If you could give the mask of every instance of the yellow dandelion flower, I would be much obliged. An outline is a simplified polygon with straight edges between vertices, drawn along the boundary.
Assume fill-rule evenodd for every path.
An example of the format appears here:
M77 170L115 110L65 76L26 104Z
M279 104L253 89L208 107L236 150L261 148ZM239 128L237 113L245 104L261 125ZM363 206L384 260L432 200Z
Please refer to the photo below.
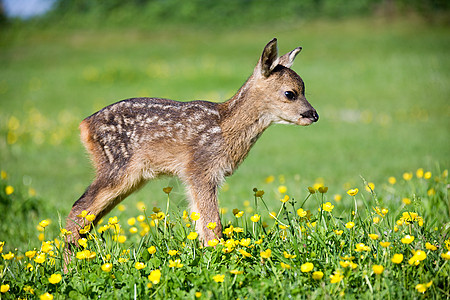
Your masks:
M391 243L389 242L380 242L380 245L385 248L389 247Z
M265 181L267 184L271 183L275 180L275 176L271 175L267 177L266 176Z
M406 182L407 181L411 180L413 176L412 172L407 172L403 173L403 178Z
M283 203L285 203L290 199L288 195L285 195L284 198L283 198L279 200Z
M373 272L378 275L382 274L384 270L384 267L381 265L373 265L372 268Z
M419 178L423 178L424 174L424 172L423 168L418 168L420 169L417 169L416 173L416 177Z
M356 196L359 191L359 189L357 188L353 188L355 189L349 189L347 192L348 195L352 196Z
M333 230L335 234L339 236L343 234L343 230L339 230L335 229L337 230Z
M306 273L310 272L314 267L313 263L307 262L301 265L301 272Z
M324 273L320 271L316 271L312 273L312 278L315 280L321 280L323 278L324 274Z
M294 258L298 255L292 255L288 253L285 251L284 250L283 255L284 257L288 259L290 258Z
M8 292L10 288L9 284L3 284L5 285L1 285L0 290L1 293L6 293Z
M88 211L84 210L78 215L76 216L80 218L84 218L88 215Z
M301 218L306 217L307 215L307 211L306 211L301 208L300 207L297 211L298 216Z
M198 233L194 232L190 232L187 237L187 239L191 240L195 240L198 236Z
M370 251L370 247L365 245L364 243L359 243L354 246L356 247L355 250L356 252L369 251Z
M51 284L55 284L59 283L62 279L62 275L60 274L52 274L48 279L48 280Z
M323 204L322 205L322 209L327 212L332 212L332 211L334 207L335 206L330 203L331 202L327 202ZM320 212L320 207L319 210Z
M37 263L41 264L45 261L46 255L44 253L40 253L42 254L37 255L35 259L33 260Z
M148 254L152 254L156 253L156 247L155 246L151 246L146 250L150 253Z
M36 255L36 251L32 250L34 251L29 251L25 252L25 256L29 258L30 259L31 259Z
M168 253L170 256L174 256L178 254L178 250L169 250Z
M287 191L287 187L283 185L282 185L278 187L278 192L281 194L285 194Z
M246 251L242 249L238 249L238 252L244 256L245 257L252 257L252 255Z
M341 274L339 270L336 270L333 275L330 275L330 279L331 283L337 283L341 281L344 277L345 276Z
M5 191L6 195L10 195L14 193L14 187L13 187L10 185L9 185L5 187Z
M365 187L366 191L370 193L370 192L374 191L375 185L373 182L369 182Z
M256 223L257 222L260 220L261 216L257 214L254 215L250 218L252 222Z
M409 244L413 242L415 238L413 237L415 236L407 235L405 236L401 239L401 242L404 244Z
M200 214L196 212L192 212L190 217L191 217L192 220L195 221L199 220L200 216Z
M271 249L266 249L268 250L262 251L260 252L260 256L263 258L267 259L271 257L271 253L272 253Z
M342 200L342 196L338 194L335 194L333 197L333 198L336 202L340 202Z
M437 247L428 242L426 242L425 246L427 250L429 250L433 251L437 250Z
M394 185L396 182L396 178L392 176L388 178L388 180L389 184Z
M291 266L288 264L286 264L282 262L280 262L280 266L284 269L291 269Z
M110 217L108 221L109 226L110 225L114 225L118 223L118 220L117 216L113 216L115 217Z
M404 197L403 199L402 197L402 202L406 205L412 204L411 203L411 199L406 197Z
M353 222L349 222L345 224L345 227L348 229L352 229L355 225L355 223Z
M159 269L151 271L150 276L149 274L148 278L150 282L151 280L152 284L158 284L160 282L161 276L161 271Z
M144 263L140 262L136 262L134 266L137 270L140 270L146 267L146 265Z
M41 220L43 221L39 222L39 226L41 226L43 228L47 227L51 222L49 219L44 219L46 220Z
M90 214L86 216L85 219L90 222L91 222L95 220L95 215L94 214Z
M7 179L8 177L8 175L6 171L2 170L1 170L0 174L0 178L3 180Z
M83 239L80 239L77 241L79 245L83 247L84 248L88 247L87 246L87 239L85 238L81 238Z
M244 273L244 271L233 269L235 270L230 270L229 272L234 275L240 275Z
M424 284L417 284L415 288L418 292L422 293L426 293L424 292L432 285L432 281L429 282Z
M377 234L368 234L369 237L373 240L377 240L379 237L379 235Z
M3 251L3 247L5 243L4 241L0 241L0 253L4 252Z
M400 264L403 260L403 254L394 254L392 258L391 259L392 262L396 264Z
M211 230L214 230L216 228L217 224L216 222L210 222L207 224L207 228Z
M3 259L8 260L10 260L14 258L15 254L11 252L10 252L6 254L2 254Z
M51 251L52 249L53 251L53 246L51 244L52 242L51 241L45 242L43 240L41 247L41 251L45 253L47 253Z
M428 171L428 172L425 173L424 176L425 179L430 179L432 177L432 173Z
M181 259L176 259L174 260L169 260L169 267L172 268L180 268L184 266L185 265L181 263Z
M209 240L207 243L209 246L214 247L220 242L216 239L211 239L213 240Z
M441 257L446 260L450 260L450 251L446 251L448 252L441 253Z
M218 274L214 276L213 275L213 280L218 283L224 282L225 275Z
M379 216L375 216L373 219L373 223L375 224L378 224L381 220Z
M39 296L40 300L53 300L53 295L47 292Z

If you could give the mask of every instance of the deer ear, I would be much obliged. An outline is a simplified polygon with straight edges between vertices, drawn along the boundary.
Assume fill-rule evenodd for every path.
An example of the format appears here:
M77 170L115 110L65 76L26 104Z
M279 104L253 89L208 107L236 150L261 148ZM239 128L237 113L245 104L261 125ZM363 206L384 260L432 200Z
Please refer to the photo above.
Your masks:
M280 57L278 63L279 64L287 68L289 68L292 66L297 54L299 54L302 49L302 47L298 47L296 48L290 52Z
M256 68L255 69L255 73L258 73L265 77L268 77L271 73L274 68L278 65L277 39L275 38L274 38L266 45L264 49L261 57Z

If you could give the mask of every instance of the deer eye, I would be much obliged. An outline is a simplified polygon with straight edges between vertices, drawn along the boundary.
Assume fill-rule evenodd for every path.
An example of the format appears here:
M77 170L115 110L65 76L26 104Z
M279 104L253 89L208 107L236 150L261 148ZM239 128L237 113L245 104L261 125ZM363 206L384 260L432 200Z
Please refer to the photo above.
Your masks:
M288 91L284 92L284 93L287 99L291 100L291 101L296 99L296 93L292 91Z

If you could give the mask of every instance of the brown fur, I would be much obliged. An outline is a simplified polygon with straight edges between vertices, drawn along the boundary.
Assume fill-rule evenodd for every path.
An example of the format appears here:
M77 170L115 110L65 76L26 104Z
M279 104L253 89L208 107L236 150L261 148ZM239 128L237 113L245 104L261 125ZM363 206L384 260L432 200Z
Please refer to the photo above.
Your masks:
M84 120L80 125L81 139L90 155L96 170L96 178L86 191L74 205L67 219L66 228L74 233L70 237L74 243L80 238L79 229L84 222L77 216L84 210L96 216L95 223L121 201L149 180L162 175L177 175L185 184L191 209L201 214L197 229L204 243L216 236L222 236L222 231L217 200L217 189L226 176L230 176L244 159L253 145L266 128L273 123L308 125L318 120L318 114L305 98L303 81L290 67L301 48L297 48L281 57L277 56L277 42L274 38L266 46L253 74L231 99L222 103L215 103L203 101L179 102L171 100L154 98L139 98L124 100L108 106ZM213 232L205 226L210 222L216 222L217 226ZM292 92L295 97L291 99L284 92Z

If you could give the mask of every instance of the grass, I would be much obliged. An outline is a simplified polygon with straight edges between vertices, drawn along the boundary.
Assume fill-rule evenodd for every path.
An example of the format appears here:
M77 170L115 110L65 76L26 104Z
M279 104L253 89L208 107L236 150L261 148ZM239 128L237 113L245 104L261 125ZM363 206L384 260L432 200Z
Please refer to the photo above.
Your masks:
M40 221L37 227L39 246L5 251L14 247L7 241L0 244L2 254L0 273L2 296L8 299L38 296L42 299L133 298L229 299L242 298L260 299L313 298L418 298L422 296L432 298L449 298L450 246L449 229L440 218L429 214L432 205L437 211L448 206L447 199L448 170L436 175L418 170L415 175L406 172L402 179L379 188L368 182L362 190L352 189L338 201L328 194L326 186L309 187L309 194L299 201L289 197L285 186L277 187L281 198L275 211L268 210L264 191L254 189L254 200L232 210L234 217L223 219L225 239L215 239L208 242L210 246L202 247L195 232L197 216L169 206L170 188L160 192L161 197L167 197L167 209L151 208L142 203L138 208L122 206L116 216L105 219L85 239L79 240L80 248L74 250L67 273L64 272L65 241L71 233L61 230L61 234L51 234L50 228L60 227L48 219ZM3 200L19 200L20 195L15 195L4 178L1 183ZM341 200L354 203L353 210L338 212L335 207ZM385 207L382 198L398 204L393 210ZM279 183L268 177L268 186L275 186ZM313 206L312 210L303 209L308 201ZM88 221L90 217L87 213L83 216Z
M265 44L273 37L278 37L280 54L302 45L303 50L293 67L305 81L307 98L320 114L319 122L307 128L288 126L273 126L264 133L243 164L218 194L225 221L242 227L231 211L235 207L245 210L244 203L253 202L253 187L265 190L264 200L270 211L279 209L279 185L286 186L289 196L301 200L311 197L302 207L315 213L321 202L317 193L310 197L307 187L322 184L330 188L325 199L335 205L333 215L323 219L314 214L311 220L321 226L320 238L308 242L306 252L298 255L291 271L279 269L279 262L290 263L281 256L284 250L295 249L294 241L299 235L288 235L289 244L275 236L283 230L274 227L261 246L252 249L253 258L246 262L245 267L254 270L235 281L227 272L224 284L209 292L218 297L231 286L239 292L229 292L228 297L259 296L272 289L279 297L313 291L315 296L366 293L375 289L379 295L390 294L418 297L414 285L435 280L430 290L433 295L441 295L449 284L438 280L442 274L448 274L448 263L439 271L434 263L440 264L448 233L443 225L449 218L449 205L442 173L448 167L450 60L447 54L450 41L449 27L429 24L413 18L392 20L371 18L334 21L315 21L250 27L229 31L225 29L173 28L151 31L133 28L84 30L12 28L0 32L0 168L8 178L2 178L0 239L6 242L3 253L11 251L21 256L27 249L42 248L35 227L41 220L50 218L52 223L46 230L46 241L56 237L73 202L81 195L93 176L88 160L78 138L77 126L84 117L115 101L136 96L153 96L184 100L203 99L222 101L232 96L250 74ZM175 286L185 293L195 293L194 287L212 284L211 277L232 267L228 262L212 266L194 260L199 257L221 257L221 246L214 251L200 248L184 238L186 230L179 215L186 207L183 188L176 179L164 178L145 186L144 190L124 201L125 211L114 210L111 216L118 215L124 228L124 221L136 214L136 205L143 201L148 207L165 207L165 196L160 189L171 185L171 222L178 222L173 233L177 242L185 241L193 252L181 257L186 269L171 274L165 263L170 259L162 249L179 245L166 236L128 237L127 242L111 252L113 262L119 261L118 250L129 249L134 253L125 266L116 267L124 274L135 277L139 292L163 293ZM338 256L320 250L314 259L310 254L324 245L318 240L337 244L329 223L343 224L351 220L355 202L345 194L347 190L354 187L364 190L362 177L375 184L377 196L357 197L356 205L363 213L353 236L341 237L347 243L362 242L387 259L382 262L377 258L358 261L359 268L351 272L345 271L345 284L333 285L325 280L339 267ZM423 238L412 249L424 249L424 241L437 244L439 251L427 251L423 276L406 262L410 248L398 242L403 229L391 239L402 247L384 251L362 235L374 230L391 230L403 210L418 212L425 220L425 227L407 226L411 232ZM100 284L113 283L114 291L122 289L116 282L100 270L104 254L98 252L92 264L76 264L80 274L95 276L98 284L81 288L69 280L83 282L83 277L64 277L58 291L45 281L51 272L59 272L61 265L45 266L23 277L21 285L39 278L39 292L49 291L56 295L73 291L88 297L101 292ZM393 176L400 182L403 174L421 168L433 173L429 181L410 181L391 187L386 178ZM144 271L134 270L132 264L140 258L150 259L143 249L151 243L158 247L159 264L149 263ZM323 284L302 276L298 269L306 260L325 273ZM380 229L367 221L373 207L382 205L391 211ZM162 271L161 288L149 289L143 276L160 266ZM23 260L3 265L2 282L15 275ZM388 261L397 249L405 255L405 274ZM253 243L261 238L261 232L253 232L249 212L244 221L251 225L238 238L249 237ZM267 260L260 263L259 250L272 249L274 268ZM382 263L387 271L378 277L372 274L371 266ZM432 201L427 193L433 186L435 177L442 179L435 188L436 194ZM402 197L413 199L413 209L402 205ZM268 218L263 204L258 202L258 214ZM11 286L14 295L23 290L18 282ZM201 270L205 275L197 281L190 276ZM101 239L107 250L115 243ZM134 285L125 285L126 293L134 292ZM6 195L7 184L15 189L11 195ZM176 283L181 273L189 280ZM285 289L279 287L280 278L284 279ZM269 280L256 280L261 273ZM294 228L305 224L288 223ZM344 198L334 202L335 194ZM354 247L344 250L350 255Z

